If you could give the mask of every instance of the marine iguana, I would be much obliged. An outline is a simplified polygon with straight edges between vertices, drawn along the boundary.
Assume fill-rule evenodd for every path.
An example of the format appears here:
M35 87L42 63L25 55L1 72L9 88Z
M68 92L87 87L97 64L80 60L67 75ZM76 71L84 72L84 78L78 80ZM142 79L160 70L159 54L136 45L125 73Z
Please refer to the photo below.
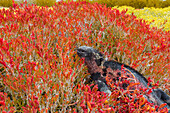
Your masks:
M152 92L146 97L146 94L145 96L147 100L159 106L160 105L166 103L168 104L164 107L167 107L169 111L168 113L170 113L170 98L165 92L160 89L154 89L150 88L153 86L149 85L148 87L148 82L146 78L141 74L137 71L129 66L126 65L115 61L114 60L106 61L104 58L103 54L96 50L91 47L86 46L82 46L78 48L77 49L77 53L79 57L84 58L85 58L85 64L86 64L88 68L88 72L91 74L91 78L98 86L98 88L99 90L109 94L110 96L111 92L108 87L106 80L106 76L113 80L113 82L122 78L122 76L126 75L126 78L129 79L135 80L136 83L140 83L139 84L137 88L143 87L141 88L147 88L152 90ZM123 85L122 83L122 88L125 89L128 87L128 84L124 83ZM122 74L123 73L125 74Z

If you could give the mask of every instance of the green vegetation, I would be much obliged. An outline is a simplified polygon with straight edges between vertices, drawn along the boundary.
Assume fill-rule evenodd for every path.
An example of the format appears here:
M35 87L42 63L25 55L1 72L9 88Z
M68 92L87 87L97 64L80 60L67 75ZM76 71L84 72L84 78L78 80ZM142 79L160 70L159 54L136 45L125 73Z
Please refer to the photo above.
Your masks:
M53 6L56 2L56 0L32 0L32 4L33 3L39 6Z
M37 5L40 6L53 6L56 2L56 0L27 0L29 4L33 4L32 3ZM0 6L7 7L8 7L12 6L13 0L0 0ZM15 3L22 3L25 1L23 0L18 0L20 1L15 1Z
M12 0L0 0L0 6L7 7L13 6L12 5Z

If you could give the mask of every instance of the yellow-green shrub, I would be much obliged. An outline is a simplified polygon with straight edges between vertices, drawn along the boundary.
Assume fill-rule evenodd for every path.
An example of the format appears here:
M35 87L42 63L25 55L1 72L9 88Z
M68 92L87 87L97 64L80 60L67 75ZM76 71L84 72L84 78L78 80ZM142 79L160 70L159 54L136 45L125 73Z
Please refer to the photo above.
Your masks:
M168 7L170 5L170 1L166 0L167 1L157 0L87 0L85 1L92 2L97 2L101 4L108 4L106 5L110 7L117 6L122 6L126 5L127 6L131 6L137 8L151 7L155 7L159 8ZM68 0L63 0L66 1L70 1ZM80 0L75 0L78 1Z
M128 14L132 14L132 11L136 17L137 15L137 18L141 18L149 22L146 23L150 23L150 26L153 27L163 28L164 30L169 31L170 29L170 7L162 8L149 8L145 7L144 9L139 10L132 7L126 6L124 6L120 7L116 6L112 8L117 8L121 11L127 9L128 9L127 12Z

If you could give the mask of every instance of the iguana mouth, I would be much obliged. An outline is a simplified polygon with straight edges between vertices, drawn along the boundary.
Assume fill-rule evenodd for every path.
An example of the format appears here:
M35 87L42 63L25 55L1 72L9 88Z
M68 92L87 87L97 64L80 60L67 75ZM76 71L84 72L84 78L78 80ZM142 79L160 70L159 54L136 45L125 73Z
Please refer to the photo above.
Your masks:
M85 57L85 56L84 52L80 49L77 49L77 53L79 57Z

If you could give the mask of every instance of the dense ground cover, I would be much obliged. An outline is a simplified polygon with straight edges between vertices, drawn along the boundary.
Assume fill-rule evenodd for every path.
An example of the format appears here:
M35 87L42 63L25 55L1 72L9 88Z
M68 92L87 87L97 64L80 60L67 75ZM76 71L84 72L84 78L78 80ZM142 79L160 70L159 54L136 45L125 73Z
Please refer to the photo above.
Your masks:
M84 2L71 2L67 3L61 2L50 8L46 7L38 7L34 5L29 6L23 5L19 6L14 3L14 7L7 10L0 10L0 61L1 75L0 82L1 86L0 93L0 111L8 111L41 112L51 110L52 112L56 111L65 112L83 112L93 111L105 112L109 111L134 112L153 112L158 106L154 106L150 104L136 92L135 97L140 99L135 103L133 99L129 100L128 98L124 97L118 101L119 93L123 91L113 91L113 93L110 97L100 92L98 92L96 86L91 89L93 85L85 84L85 78L88 76L87 69L83 64L83 60L78 58L75 51L78 46L83 45L91 46L100 50L106 55L108 59L113 59L131 66L143 74L147 77L150 77L149 81L153 82L153 85L159 85L164 91L169 92L170 88L168 83L170 82L168 78L170 74L168 68L169 59L168 54L169 53L168 44L170 32L155 28L150 28L143 19L138 19L133 15L126 14L126 10L121 12L116 9L111 9L96 3L92 4ZM159 109L160 112L165 112L167 109ZM115 106L115 108L108 107L110 105ZM142 107L143 103L146 106Z

